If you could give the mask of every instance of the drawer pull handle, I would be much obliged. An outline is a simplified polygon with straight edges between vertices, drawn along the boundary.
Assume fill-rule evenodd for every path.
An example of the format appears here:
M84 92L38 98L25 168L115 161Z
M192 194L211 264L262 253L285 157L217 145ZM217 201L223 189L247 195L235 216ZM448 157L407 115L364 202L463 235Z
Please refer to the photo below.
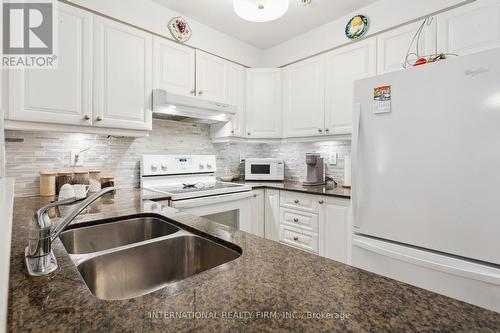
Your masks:
M300 238L296 236L294 237L293 238L294 241L298 241L299 239Z
M299 200L297 199L295 200L294 201L295 204L299 204Z
M297 223L298 221L299 223L299 219L298 218L294 218L294 220L293 221Z

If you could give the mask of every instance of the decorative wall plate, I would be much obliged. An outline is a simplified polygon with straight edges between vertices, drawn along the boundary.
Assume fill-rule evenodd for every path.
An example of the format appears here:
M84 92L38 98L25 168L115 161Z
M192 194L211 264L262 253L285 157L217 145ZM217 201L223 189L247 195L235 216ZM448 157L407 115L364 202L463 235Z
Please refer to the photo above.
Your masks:
M367 31L369 27L369 23L367 17L363 15L356 15L350 20L346 26L345 31L346 36L350 39L357 39L363 36Z
M174 38L178 41L183 43L188 41L191 37L192 33L191 29L189 25L183 17L175 17L169 22L168 26L171 33Z

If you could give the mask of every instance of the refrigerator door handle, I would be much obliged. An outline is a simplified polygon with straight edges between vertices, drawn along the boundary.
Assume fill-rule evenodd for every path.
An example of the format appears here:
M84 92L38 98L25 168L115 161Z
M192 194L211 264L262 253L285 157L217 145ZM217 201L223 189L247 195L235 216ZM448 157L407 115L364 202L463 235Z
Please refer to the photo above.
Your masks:
M403 262L438 271L464 278L470 279L493 284L500 286L500 270L490 266L459 259L431 252L411 248L404 246L370 238L355 234L353 237L353 246L384 256Z
M357 176L358 160L359 138L361 110L361 104L359 103L354 104L353 117L352 143L351 164L351 177L352 189L351 191L353 211L353 224L354 228L356 228L358 204L357 186Z

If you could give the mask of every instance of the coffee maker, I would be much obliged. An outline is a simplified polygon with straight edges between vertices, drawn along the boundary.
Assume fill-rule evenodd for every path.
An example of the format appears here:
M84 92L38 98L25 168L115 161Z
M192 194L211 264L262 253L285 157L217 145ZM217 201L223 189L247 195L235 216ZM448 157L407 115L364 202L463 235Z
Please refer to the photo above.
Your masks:
M318 154L306 154L307 176L306 181L302 184L306 186L325 185L325 163L324 159Z

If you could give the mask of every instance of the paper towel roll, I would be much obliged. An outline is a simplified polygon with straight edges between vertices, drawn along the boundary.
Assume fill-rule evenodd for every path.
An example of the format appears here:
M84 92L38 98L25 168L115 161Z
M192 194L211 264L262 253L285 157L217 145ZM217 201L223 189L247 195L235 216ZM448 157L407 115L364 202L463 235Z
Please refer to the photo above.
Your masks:
M344 185L347 186L351 186L351 155L346 155L345 157L345 161L344 180Z

